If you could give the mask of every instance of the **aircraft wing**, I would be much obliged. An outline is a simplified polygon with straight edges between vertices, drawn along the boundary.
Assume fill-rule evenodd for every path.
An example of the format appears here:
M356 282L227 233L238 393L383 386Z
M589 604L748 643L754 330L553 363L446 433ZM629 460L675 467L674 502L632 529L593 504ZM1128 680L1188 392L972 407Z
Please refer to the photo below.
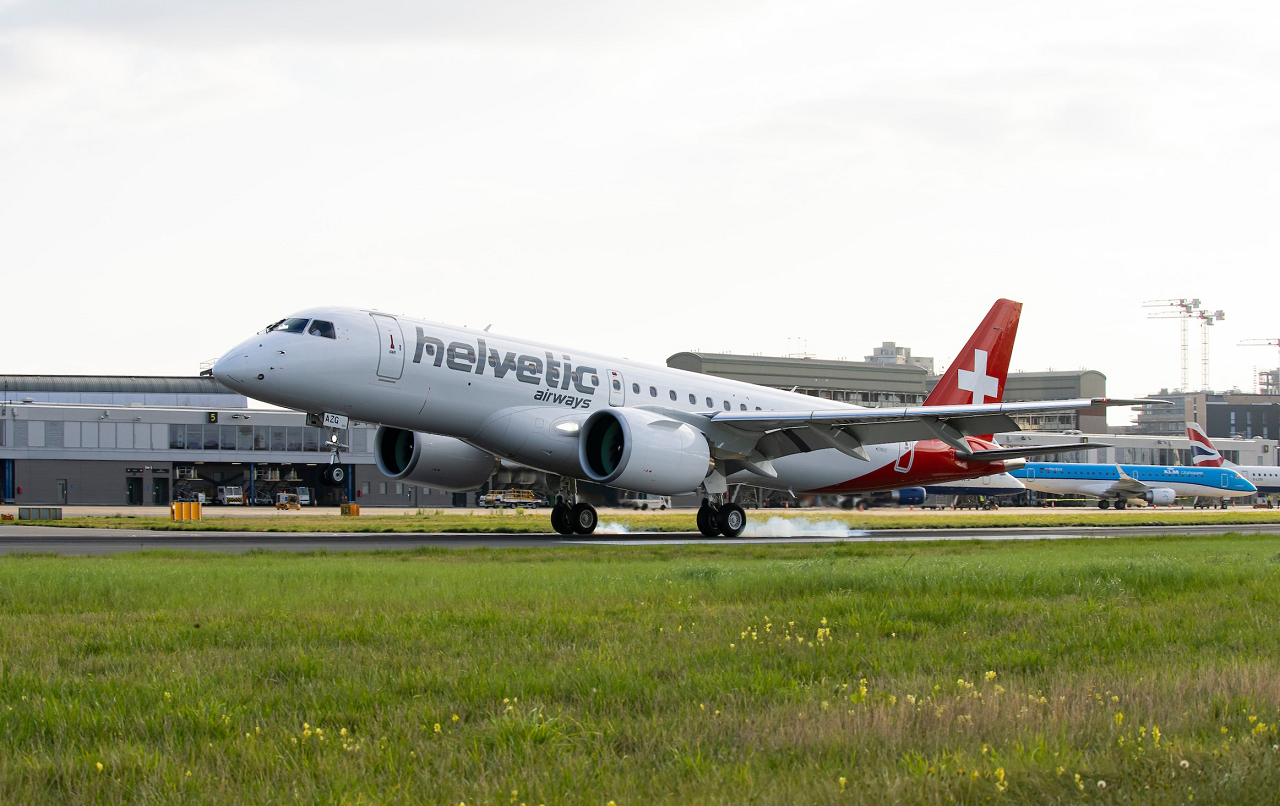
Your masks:
M983 461L998 461L1050 454L1065 453L1102 448L1110 448L1111 444L1088 442L1090 443L1068 443L1052 445L983 450L972 451L971 456L975 459Z
M729 411L700 414L703 422L726 427L746 438L755 436L762 456L769 458L795 452L830 447L860 458L866 458L862 445L938 439L953 447L960 456L976 455L963 437L1020 430L1010 415L1038 412L1097 407L1131 406L1164 401L1099 398L962 405L832 409L793 411ZM1010 449L1000 451L1003 456L990 456L990 460L1033 455L1033 449Z
M1122 469L1120 465L1115 465L1119 475L1119 479L1110 485L1110 492L1122 494L1140 495L1151 489L1148 485L1136 479L1129 475Z

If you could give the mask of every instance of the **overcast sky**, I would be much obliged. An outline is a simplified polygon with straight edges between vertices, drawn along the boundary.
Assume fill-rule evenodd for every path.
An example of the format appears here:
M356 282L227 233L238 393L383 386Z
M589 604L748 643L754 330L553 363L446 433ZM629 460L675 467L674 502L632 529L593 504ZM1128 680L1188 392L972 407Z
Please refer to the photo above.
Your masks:
M1111 395L1141 395L1179 384L1179 323L1148 320L1143 300L1194 296L1228 316L1212 328L1212 385L1252 389L1254 366L1275 366L1276 349L1236 347L1240 339L1279 337L1280 5L1258 2L892 3L500 1L466 2L243 0L0 0L0 373L187 374L269 322L305 306L341 302L660 362L681 349L780 354L806 347L819 357L859 359L888 339L947 364L997 296L1026 303L1013 365L1024 370L1094 368L1106 373ZM1200 328L1191 329L1192 385L1199 387Z

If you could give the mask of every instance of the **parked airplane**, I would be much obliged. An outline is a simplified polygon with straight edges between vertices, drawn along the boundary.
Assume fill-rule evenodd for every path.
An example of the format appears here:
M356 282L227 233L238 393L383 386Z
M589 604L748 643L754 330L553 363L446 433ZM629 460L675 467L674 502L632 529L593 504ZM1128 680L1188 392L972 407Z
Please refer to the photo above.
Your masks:
M598 523L595 508L576 500L577 479L658 495L704 491L697 521L703 534L738 536L746 526L742 507L724 500L729 484L743 483L790 492L849 493L892 489L990 475L1021 464L1025 456L1079 449L1078 445L1004 448L990 440L993 432L1018 430L1010 414L1139 403L1101 398L1001 404L1022 304L998 300L922 407L864 408L751 384L365 310L318 307L277 321L218 360L211 373L225 385L252 398L322 416L325 423L344 425L347 417L379 424L373 451L380 471L394 479L452 491L474 490L488 478L498 457L562 476L562 488L551 522L558 533L590 534Z
M1272 466L1241 466L1226 462L1207 435L1197 422L1185 422L1187 434L1191 444L1193 466L1199 467L1230 467L1255 485L1259 493L1266 494L1280 493L1280 467Z
M1172 467L1139 465L1055 463L1028 463L1023 467L1009 472L1029 489L1049 493L1086 495L1100 498L1098 507L1105 510L1114 503L1115 509L1124 509L1129 501L1143 501L1155 505L1171 505L1177 496L1201 496L1238 497L1256 493L1255 486L1236 472L1225 468Z
M1026 491L1026 487L1006 472L973 479L965 479L887 491L874 492L850 496L841 496L838 505L845 509L865 510L871 506L904 505L923 505L929 495L957 496L970 495L989 497L1012 495Z

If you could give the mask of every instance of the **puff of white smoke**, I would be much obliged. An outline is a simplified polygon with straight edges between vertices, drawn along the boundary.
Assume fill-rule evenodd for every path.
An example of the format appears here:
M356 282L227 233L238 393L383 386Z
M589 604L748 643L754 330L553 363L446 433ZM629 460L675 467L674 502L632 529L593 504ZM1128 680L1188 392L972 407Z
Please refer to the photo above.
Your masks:
M847 537L854 534L847 525L837 521L810 522L807 518L785 518L774 516L764 523L749 522L742 536L759 537L797 537L806 536L829 537Z

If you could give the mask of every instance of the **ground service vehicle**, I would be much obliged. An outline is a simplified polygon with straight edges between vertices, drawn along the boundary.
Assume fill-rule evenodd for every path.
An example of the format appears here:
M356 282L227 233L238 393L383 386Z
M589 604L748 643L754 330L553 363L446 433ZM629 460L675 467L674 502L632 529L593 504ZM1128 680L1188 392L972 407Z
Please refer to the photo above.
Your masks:
M243 505L245 501L241 487L237 486L219 486L216 491L215 502L222 505Z

